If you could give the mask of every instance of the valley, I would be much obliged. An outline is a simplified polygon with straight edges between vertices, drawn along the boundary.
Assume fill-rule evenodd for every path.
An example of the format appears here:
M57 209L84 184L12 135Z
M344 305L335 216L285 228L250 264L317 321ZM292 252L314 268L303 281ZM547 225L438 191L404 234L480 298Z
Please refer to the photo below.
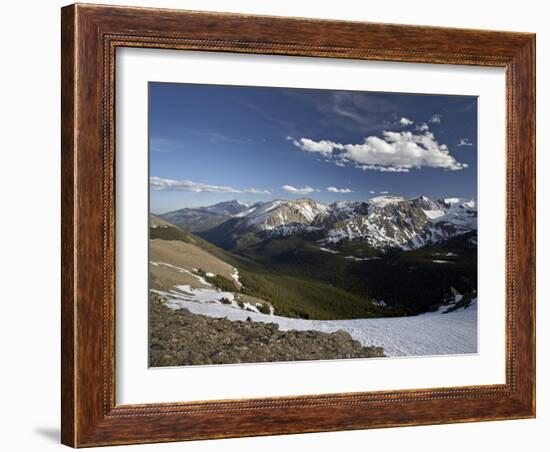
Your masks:
M202 239L216 256L238 268L246 282L245 287L255 295L272 303L279 314L283 316L326 320L333 319L413 315L434 310L449 297L452 288L464 294L475 293L477 282L477 213L474 201L449 198L435 202L423 196L410 200L392 195L361 202L340 202L327 205L308 199L290 201L278 200L266 203L249 204L233 201L209 207L208 218L218 209L222 217L231 208L235 215L207 231L193 229L193 225L181 220L173 226L182 228L198 240ZM192 216L196 220L203 208L190 215L190 209L162 215L162 219Z
M276 324L281 331L320 331L331 334L343 330L364 347L380 347L386 356L475 352L477 316L477 213L474 201L450 198L434 202L425 197L409 199L388 196L375 198L365 202L341 202L328 205L308 199L251 204L234 200L198 209L186 209L150 217L150 291L168 309L209 317ZM240 331L250 331L245 325Z

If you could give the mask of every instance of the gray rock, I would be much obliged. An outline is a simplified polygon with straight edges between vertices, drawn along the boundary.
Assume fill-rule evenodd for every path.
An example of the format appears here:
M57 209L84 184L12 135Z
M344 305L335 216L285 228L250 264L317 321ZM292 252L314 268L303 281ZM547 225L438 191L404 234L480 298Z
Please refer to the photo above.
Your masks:
M195 365L265 362L383 357L383 347L364 347L350 336L346 331L340 330L334 333L326 333L315 331L280 331L278 325L251 321L231 321L225 318L219 319L190 313L186 308L174 311L166 307L158 297L153 296L151 300L149 339L149 365L153 367Z

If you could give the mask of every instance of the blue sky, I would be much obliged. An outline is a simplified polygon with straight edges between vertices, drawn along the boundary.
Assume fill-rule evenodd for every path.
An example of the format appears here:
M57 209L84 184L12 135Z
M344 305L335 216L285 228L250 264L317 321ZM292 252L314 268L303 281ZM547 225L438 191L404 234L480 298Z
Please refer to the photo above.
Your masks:
M225 200L262 201L308 197L324 202L343 200L362 200L386 193L410 197L422 194L434 198L446 196L477 198L477 98L472 96L456 96L254 87L158 83L149 84L149 122L150 196L151 212L160 213L185 207L210 205Z

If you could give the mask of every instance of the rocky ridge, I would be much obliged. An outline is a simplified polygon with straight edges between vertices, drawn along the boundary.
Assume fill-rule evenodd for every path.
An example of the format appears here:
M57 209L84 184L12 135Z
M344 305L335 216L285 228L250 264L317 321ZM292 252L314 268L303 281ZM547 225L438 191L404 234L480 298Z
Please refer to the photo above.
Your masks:
M194 314L183 308L175 311L165 306L160 296L152 295L150 301L149 365L153 367L195 365L314 360L384 357L383 347L364 347L347 332L342 330L332 333L327 333L316 331L280 331L278 324L247 321L233 321L223 318L215 318Z

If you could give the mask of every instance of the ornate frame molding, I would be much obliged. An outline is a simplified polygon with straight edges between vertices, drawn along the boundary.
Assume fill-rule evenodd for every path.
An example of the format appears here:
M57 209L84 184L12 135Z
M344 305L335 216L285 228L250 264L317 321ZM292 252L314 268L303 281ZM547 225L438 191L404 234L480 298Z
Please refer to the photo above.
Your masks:
M79 5L62 8L62 357L62 442L73 447L367 428L534 417L535 411L535 67L535 37L531 34L253 16L168 10ZM116 52L117 47L139 47L226 52L254 53L506 67L507 142L506 295L506 384L499 385L203 402L116 406L115 401L115 107L114 103Z

